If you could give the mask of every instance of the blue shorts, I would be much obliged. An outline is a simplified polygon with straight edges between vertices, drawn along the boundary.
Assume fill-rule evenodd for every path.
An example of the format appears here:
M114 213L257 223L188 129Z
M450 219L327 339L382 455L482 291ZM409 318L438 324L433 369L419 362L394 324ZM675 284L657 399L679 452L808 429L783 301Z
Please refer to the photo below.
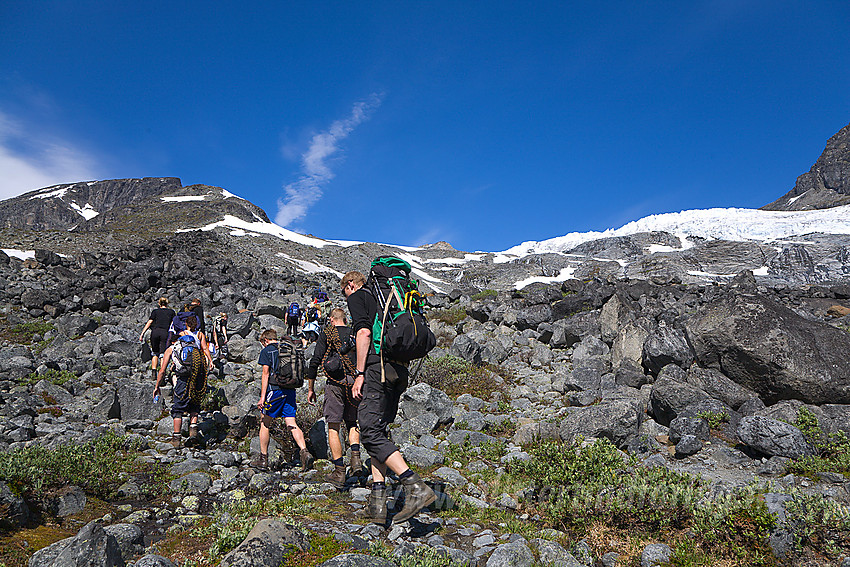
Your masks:
M278 389L272 390L270 387L267 392L265 402L261 410L262 414L266 415L273 418L286 417L296 417L296 393L295 389Z

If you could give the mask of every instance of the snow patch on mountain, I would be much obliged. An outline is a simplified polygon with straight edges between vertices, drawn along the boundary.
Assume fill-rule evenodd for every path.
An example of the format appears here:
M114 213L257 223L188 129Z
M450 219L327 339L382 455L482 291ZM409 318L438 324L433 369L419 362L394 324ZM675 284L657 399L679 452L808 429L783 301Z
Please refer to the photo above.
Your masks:
M68 205L77 212L87 220L89 220L101 214L93 208L91 204L87 203L81 208L76 202L72 202Z
M687 241L692 237L736 241L756 240L766 242L815 232L837 234L850 234L850 204L828 209L808 211L770 211L736 208L718 208L652 215L629 223L617 229L609 229L603 232L593 231L580 233L576 232L543 241L527 241L497 254L493 261L499 263L531 254L550 253L562 253L588 241L651 232L665 232L679 236L684 248L693 245Z
M231 215L225 215L223 219L200 228L182 229L176 232L187 232L195 230L209 231L221 227L236 229L231 234L235 236L243 236L250 233L257 234L266 234L278 237L282 239L309 246L321 248L334 243L327 241L312 237L305 236L281 227L275 224L266 222L249 222Z

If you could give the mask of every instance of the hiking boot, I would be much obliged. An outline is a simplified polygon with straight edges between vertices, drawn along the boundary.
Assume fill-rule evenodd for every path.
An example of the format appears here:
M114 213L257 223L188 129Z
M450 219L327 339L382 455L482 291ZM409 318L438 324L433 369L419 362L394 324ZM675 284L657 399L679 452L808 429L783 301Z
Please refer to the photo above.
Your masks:
M250 467L260 470L265 471L269 470L268 459L268 454L264 454L260 453L257 458L250 463Z
M189 435L185 445L188 447L192 447L196 446L200 444L200 440L199 433L197 425L191 425L189 429Z
M404 506L400 512L394 516L393 523L399 523L407 520L417 514L420 510L434 502L436 499L436 495L432 489L420 478L418 474L414 474L402 481L405 495L405 502Z
M181 447L182 438L180 433L173 433L172 436L170 443L176 449L180 449Z
M387 513L387 508L388 492L386 487L375 488L373 484L372 490L367 499L367 512L374 524L383 525L386 523Z
M304 472L310 469L313 463L314 459L310 452L306 448L300 450L301 471Z
M344 465L335 465L335 470L325 478L331 484L338 490L343 490L345 484L346 476L345 472L346 470Z
M350 472L351 476L360 476L363 472L363 464L361 459L360 452L352 451L350 461Z

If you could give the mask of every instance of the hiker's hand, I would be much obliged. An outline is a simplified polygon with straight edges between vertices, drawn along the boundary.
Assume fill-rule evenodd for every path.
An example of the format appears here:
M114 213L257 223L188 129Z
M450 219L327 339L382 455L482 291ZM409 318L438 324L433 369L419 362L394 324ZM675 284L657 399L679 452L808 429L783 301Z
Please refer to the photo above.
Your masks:
M361 375L356 378L352 387L352 396L354 399L359 401L362 397L362 388L364 381L363 375Z
M258 409L262 410L264 403L264 398L260 398L260 399L257 403L257 405Z
M312 389L308 391L307 399L309 404L315 404L317 400L317 396L314 390L312 390Z
M153 398L155 398L160 395L160 390L159 386L155 386L153 392Z

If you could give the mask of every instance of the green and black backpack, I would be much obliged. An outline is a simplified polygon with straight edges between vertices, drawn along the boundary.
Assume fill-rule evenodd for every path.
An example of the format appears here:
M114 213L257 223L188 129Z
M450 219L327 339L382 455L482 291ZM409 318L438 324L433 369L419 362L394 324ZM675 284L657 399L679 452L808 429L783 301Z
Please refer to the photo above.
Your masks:
M380 256L372 262L366 289L376 297L378 309L372 330L372 338L375 351L383 359L406 363L426 356L436 345L436 337L430 329L423 314L425 299L418 289L418 281L410 277L411 267L408 262L393 256Z

